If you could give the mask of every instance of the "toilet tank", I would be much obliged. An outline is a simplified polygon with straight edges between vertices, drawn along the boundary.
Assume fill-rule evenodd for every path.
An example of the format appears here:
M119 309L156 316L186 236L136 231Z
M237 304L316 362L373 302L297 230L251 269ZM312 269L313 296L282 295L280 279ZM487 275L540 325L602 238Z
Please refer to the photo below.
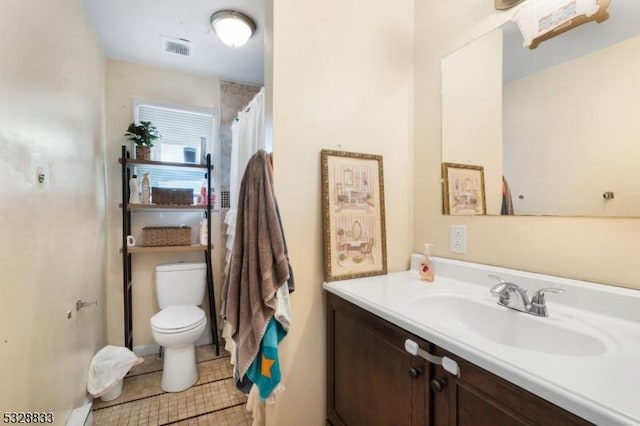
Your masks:
M200 305L203 301L206 284L206 263L175 263L157 265L155 269L155 278L157 299L160 309L176 305Z

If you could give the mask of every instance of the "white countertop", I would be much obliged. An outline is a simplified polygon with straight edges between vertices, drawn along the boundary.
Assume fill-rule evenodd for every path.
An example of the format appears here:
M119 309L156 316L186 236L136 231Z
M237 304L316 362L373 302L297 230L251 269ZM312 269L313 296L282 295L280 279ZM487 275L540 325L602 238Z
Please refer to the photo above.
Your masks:
M436 278L432 283L419 280L409 272L392 273L387 275L324 283L324 289L341 297L406 330L507 380L565 409L598 425L640 425L640 291L620 288L526 272L434 257ZM581 324L593 331L607 348L599 355L562 355L498 344L483 336L452 324L428 322L415 308L408 309L415 301L430 300L425 296L444 295L459 295L486 303L495 303L495 298L489 294L489 288L496 283L487 277L488 274L496 274L529 290L529 294L542 287L553 287L565 289L564 295L547 295L549 318L535 318L535 321L551 321ZM499 306L511 313L506 315L529 315Z

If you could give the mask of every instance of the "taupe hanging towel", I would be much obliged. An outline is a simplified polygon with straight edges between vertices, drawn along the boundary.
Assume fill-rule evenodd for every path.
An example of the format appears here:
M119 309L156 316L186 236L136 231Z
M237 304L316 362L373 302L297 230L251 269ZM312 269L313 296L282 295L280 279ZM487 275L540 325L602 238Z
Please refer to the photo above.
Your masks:
M505 177L503 175L502 180L502 198L501 215L514 215L514 211L512 197L510 189Z
M226 302L224 311L224 315L232 330L231 335L236 345L237 356L236 367L236 380L242 380L258 352L267 327L278 306L276 293L283 284L287 284L291 276L285 241L273 188L272 168L265 151L259 150L248 162L240 187L233 250L228 274L223 287L222 296Z
M524 1L525 0L495 0L495 9L500 10L506 10L511 8Z

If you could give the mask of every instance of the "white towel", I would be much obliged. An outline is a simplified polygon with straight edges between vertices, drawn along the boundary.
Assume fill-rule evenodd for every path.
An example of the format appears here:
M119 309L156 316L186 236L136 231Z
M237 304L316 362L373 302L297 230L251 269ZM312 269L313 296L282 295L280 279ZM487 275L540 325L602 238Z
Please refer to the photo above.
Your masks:
M276 387L270 396L263 402L260 401L259 390L255 383L252 387L248 396L247 403L245 407L248 412L252 413L253 423L252 421L252 426L265 426L266 422L266 403L272 406L275 406L278 394L284 391L285 387L280 383Z
M289 329L291 322L291 311L289 289L287 285L282 285L276 293L276 298L277 302L276 309L274 315L276 320L278 321L285 331L289 331Z

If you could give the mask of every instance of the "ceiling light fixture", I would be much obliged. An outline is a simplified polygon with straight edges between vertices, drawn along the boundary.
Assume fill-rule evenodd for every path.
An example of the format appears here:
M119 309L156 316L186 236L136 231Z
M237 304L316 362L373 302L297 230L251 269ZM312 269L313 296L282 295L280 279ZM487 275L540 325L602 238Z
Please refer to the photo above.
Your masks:
M245 44L254 33L257 28L253 20L247 16L237 11L229 10L221 10L211 15L210 22L216 33L223 43L233 47L239 47Z

